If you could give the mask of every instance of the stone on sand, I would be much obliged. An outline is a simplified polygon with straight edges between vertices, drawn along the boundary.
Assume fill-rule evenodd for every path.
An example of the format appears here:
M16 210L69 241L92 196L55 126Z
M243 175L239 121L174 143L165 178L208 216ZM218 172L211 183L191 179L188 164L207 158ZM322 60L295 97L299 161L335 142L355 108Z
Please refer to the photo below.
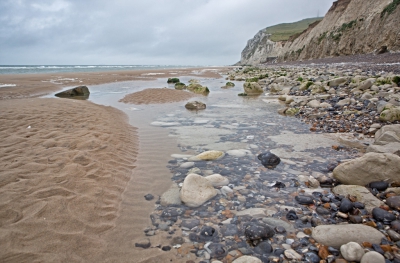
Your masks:
M196 207L200 206L208 200L214 197L217 193L210 181L200 175L196 174L189 174L185 179L180 193L180 197L182 202L186 205L190 207Z

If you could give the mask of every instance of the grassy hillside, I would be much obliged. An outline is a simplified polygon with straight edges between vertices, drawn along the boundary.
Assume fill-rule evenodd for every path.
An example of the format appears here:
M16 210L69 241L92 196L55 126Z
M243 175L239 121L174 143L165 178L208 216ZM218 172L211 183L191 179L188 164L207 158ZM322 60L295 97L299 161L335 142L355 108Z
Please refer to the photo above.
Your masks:
M301 33L303 31L308 28L309 25L316 21L319 21L323 19L322 17L317 17L319 18L310 18L302 20L297 22L291 23L284 23L272 26L265 29L267 33L268 33L272 34L271 39L273 41L281 41L288 40L290 36Z

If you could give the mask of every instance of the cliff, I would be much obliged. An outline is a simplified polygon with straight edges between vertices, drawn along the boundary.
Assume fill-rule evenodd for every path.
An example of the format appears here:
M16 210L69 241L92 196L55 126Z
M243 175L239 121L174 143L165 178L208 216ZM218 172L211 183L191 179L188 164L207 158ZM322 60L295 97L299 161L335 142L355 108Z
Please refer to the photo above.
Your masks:
M313 24L299 35L295 35L286 42L274 42L268 39L268 35L263 35L261 30L257 35L259 35L259 41L250 40L242 54L241 61L237 64L259 64L265 62L272 57L277 57L277 61L299 60L348 55L371 53L385 45L389 51L400 52L400 31L398 26L400 23L400 0L339 0L334 3L325 16L322 21L317 24Z

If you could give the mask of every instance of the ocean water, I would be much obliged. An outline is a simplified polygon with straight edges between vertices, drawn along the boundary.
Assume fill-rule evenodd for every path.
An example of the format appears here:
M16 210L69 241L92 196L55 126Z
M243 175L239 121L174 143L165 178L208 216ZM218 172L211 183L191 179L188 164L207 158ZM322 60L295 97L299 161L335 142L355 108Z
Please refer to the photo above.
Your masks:
M183 68L199 67L201 66L177 65L0 65L0 74L31 74L50 73L73 72L92 72L107 71L130 70L160 69Z

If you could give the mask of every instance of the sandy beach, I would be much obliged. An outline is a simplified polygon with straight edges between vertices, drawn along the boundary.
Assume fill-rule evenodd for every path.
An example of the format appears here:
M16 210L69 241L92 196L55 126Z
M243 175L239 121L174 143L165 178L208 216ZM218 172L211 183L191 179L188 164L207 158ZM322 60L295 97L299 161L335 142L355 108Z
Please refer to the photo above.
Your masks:
M71 73L24 75L0 75L0 83L16 84L16 87L4 87L0 89L0 134L2 138L0 160L0 241L2 248L0 255L0 262L94 262L128 262L134 255L137 259L130 262L180 262L171 252L145 250L135 247L135 240L144 238L143 229L150 223L149 214L154 208L154 202L145 201L143 195L149 192L158 193L166 190L171 183L168 176L136 178L135 166L139 149L139 141L137 129L128 124L126 115L117 109L100 105L87 101L38 97L61 89L67 86L90 85L120 81L153 79L157 77L197 76L215 78L220 76L215 70L195 69L174 70L86 73ZM140 104L163 103L186 100L196 95L187 92L157 88L128 95L124 102ZM120 218L122 197L131 180L135 180L131 190L136 193L124 208L129 219ZM130 236L122 237L126 228L130 229ZM152 243L166 236L160 235L152 239ZM136 225L131 225L133 217ZM153 189L160 186L160 190Z

